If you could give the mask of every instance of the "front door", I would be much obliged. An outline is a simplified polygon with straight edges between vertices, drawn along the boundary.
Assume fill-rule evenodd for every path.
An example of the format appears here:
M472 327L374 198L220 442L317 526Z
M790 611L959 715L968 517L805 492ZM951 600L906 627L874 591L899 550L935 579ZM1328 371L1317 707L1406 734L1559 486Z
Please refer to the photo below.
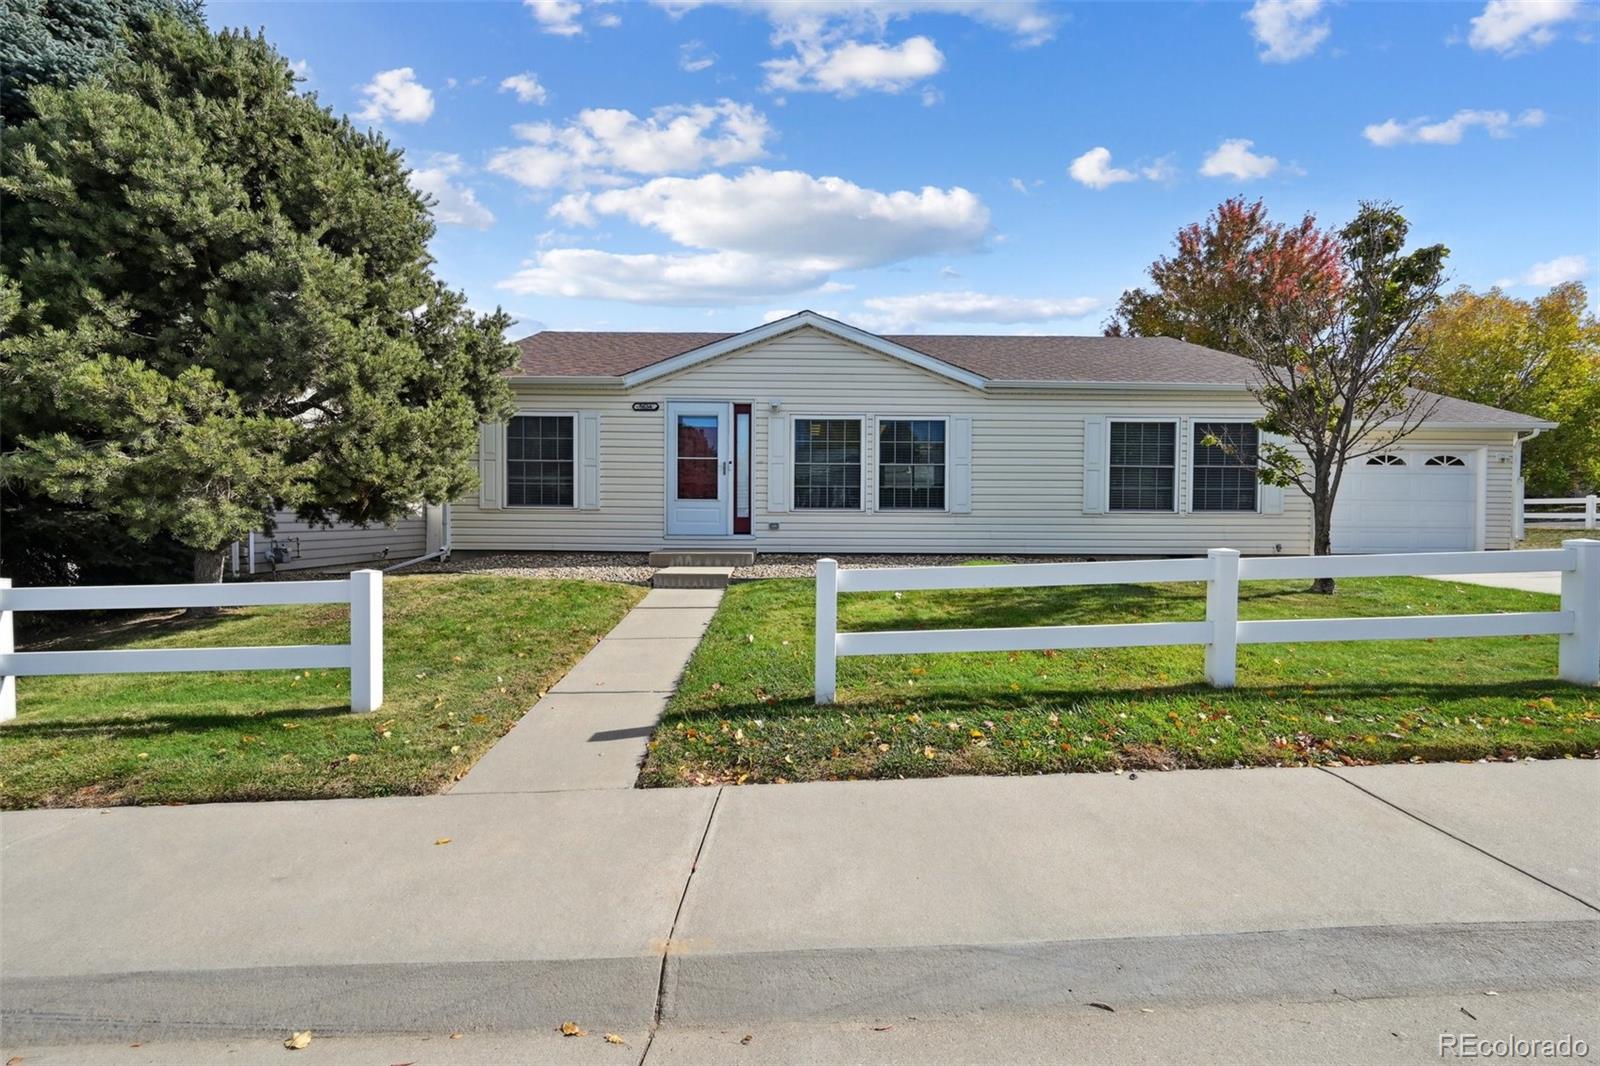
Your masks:
M716 403L670 403L667 412L667 533L677 535L723 536L730 532L731 472L733 453L730 429L731 405Z

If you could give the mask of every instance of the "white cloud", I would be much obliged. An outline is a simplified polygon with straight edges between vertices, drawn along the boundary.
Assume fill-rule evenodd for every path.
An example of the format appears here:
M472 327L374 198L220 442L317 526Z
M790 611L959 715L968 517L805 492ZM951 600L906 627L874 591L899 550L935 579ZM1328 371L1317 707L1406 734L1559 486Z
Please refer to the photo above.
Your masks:
M509 76L502 80L499 87L500 92L513 91L521 103L544 104L548 97L547 91L534 72L528 71Z
M1275 157L1255 154L1251 150L1255 141L1248 139L1229 139L1224 141L1204 159L1199 172L1205 177L1227 177L1239 180L1250 180L1269 176L1279 169L1279 162Z
M815 177L803 172L753 168L734 178L713 174L692 178L659 178L636 187L565 196L550 212L571 223L603 216L619 216L659 232L687 247L737 252L824 265L827 270L870 267L919 256L977 249L989 229L989 212L976 195L961 187L881 192L835 177Z
M899 92L943 69L944 55L929 37L914 36L898 42L884 40L891 23L925 12L965 17L1012 35L1020 46L1041 45L1053 35L1057 17L1039 0L654 0L676 18L696 8L718 5L762 13L772 25L772 44L788 53L765 62L766 88L771 91L815 91L847 96L866 91Z
M298 80L307 81L311 79L313 75L313 71L308 59L301 59L290 63L290 68Z
M1111 166L1111 151L1104 147L1094 147L1073 160L1068 169L1069 175L1075 180L1093 189L1101 190L1118 183L1135 181L1138 176L1132 171Z
M1029 192L1027 184L1020 177L1013 177L1008 180L1011 188L1017 192L1025 195Z
M1507 56L1547 45L1556 37L1555 25L1578 16L1581 4L1576 0L1489 0L1481 13L1472 19L1468 42L1475 50L1492 50Z
M775 294L790 293L815 288L827 278L826 266L734 252L695 254L619 254L591 249L555 249L541 253L515 274L499 283L498 287L525 295L604 299L646 304L696 306L712 303L757 303Z
M925 323L982 323L1005 324L1038 323L1086 316L1102 308L1101 300L1093 297L1045 298L1029 298L965 291L952 292L934 292L897 296L868 298L862 303L869 313L858 317L863 324L876 331L905 329Z
M1362 135L1371 143L1380 147L1389 147L1404 143L1438 144L1458 144L1469 128L1482 127L1491 137L1502 138L1510 136L1516 127L1537 127L1544 124L1547 115L1537 108L1523 111L1514 118L1504 110L1493 111L1469 109L1458 110L1451 118L1433 123L1424 117L1404 121L1393 119L1366 126Z
M1327 20L1318 20L1323 0L1257 0L1243 17L1251 23L1253 37L1262 47L1258 55L1262 62L1286 63L1309 56L1329 36L1331 29Z
M565 196L551 208L551 215L573 224L593 223L598 217L618 217L658 232L690 251L665 254L618 254L596 249L562 248L542 252L502 286L528 294L616 299L639 303L682 305L755 302L781 294L810 290L832 294L850 288L830 278L836 271L876 267L921 256L975 250L988 232L989 213L976 196L961 188L884 192L864 188L839 178L754 168L735 178L712 174L691 178L659 178L639 186Z
M753 161L767 154L765 144L772 131L764 115L750 106L724 99L713 105L670 106L659 108L643 118L621 109L587 109L563 126L547 123L520 124L513 129L529 145L501 150L490 159L488 169L532 188L543 189L601 184L621 184L621 174L666 174Z
M920 96L921 102L924 107L932 107L942 102L944 98L943 93L937 88L931 85L927 85L922 88Z
M492 212L478 201L472 189L453 180L467 172L467 168L458 155L446 153L430 156L426 166L410 171L407 182L416 190L432 197L434 202L432 209L433 217L440 223L482 230L490 228L496 221Z
M360 89L366 101L357 116L365 121L379 122L389 119L400 122L421 122L430 117L434 109L433 92L417 82L413 67L402 67L377 73L369 83Z
M709 51L702 41L692 40L681 45L679 51L679 67L686 72L695 73L713 66L717 58L714 52Z
M577 21L583 6L576 0L523 0L543 32L560 36L574 36L582 32L582 28Z
M939 72L944 66L944 56L930 38L918 36L906 39L896 46L849 41L832 48L809 43L799 45L795 56L770 60L762 64L767 72L766 86L773 90L829 92L845 98L865 90L896 93Z
M615 28L620 26L622 22L621 16L615 13L609 12L598 16L594 20L595 25L602 28Z
M1177 180L1179 173L1173 156L1169 154L1158 158L1148 164L1140 165L1140 174L1147 180L1162 183L1170 183Z
M1033 46L1052 39L1057 19L1047 4L1034 0L652 0L676 17L700 7L722 6L763 12L775 28L775 35L805 27L816 31L828 23L856 33L883 32L891 22L925 12L965 17L996 30L1011 34L1020 45Z
M1496 287L1505 288L1524 286L1546 288L1585 278L1589 272L1588 259L1583 255L1567 255L1534 264L1519 277L1498 279L1495 283Z

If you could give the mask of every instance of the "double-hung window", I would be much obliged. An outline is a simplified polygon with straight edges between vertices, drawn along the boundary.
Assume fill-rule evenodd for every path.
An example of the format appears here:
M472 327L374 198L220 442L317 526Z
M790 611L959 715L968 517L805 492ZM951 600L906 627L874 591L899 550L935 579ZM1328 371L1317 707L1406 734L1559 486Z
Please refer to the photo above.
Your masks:
M1193 463L1192 510L1196 512L1237 511L1256 511L1258 498L1258 429L1250 423L1195 422L1193 424Z
M510 418L506 434L506 505L516 507L572 507L574 503L574 418L569 415L526 415Z
M1176 511L1176 423L1169 421L1113 421L1109 423L1108 486L1108 506L1110 511Z
M878 426L878 506L880 510L943 510L946 505L946 422L942 419L879 419Z
M862 502L862 421L858 418L843 419L798 417L793 420L794 448L793 466L794 486L793 507L798 510L815 509L860 510Z

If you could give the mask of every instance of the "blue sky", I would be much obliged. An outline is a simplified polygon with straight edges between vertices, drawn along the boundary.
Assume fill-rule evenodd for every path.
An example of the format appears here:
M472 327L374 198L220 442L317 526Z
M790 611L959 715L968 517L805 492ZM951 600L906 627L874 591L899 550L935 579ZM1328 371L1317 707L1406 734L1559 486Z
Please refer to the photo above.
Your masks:
M879 331L1096 333L1116 299L1171 242L1174 232L1232 194L1263 198L1275 218L1341 224L1362 198L1392 199L1407 212L1416 240L1448 244L1453 282L1533 295L1564 279L1595 284L1600 255L1600 7L1577 0L1479 0L1473 3L1165 3L1056 5L1019 0L850 0L644 3L531 0L525 3L216 3L208 9L213 26L262 28L325 103L381 130L408 155L415 183L439 197L438 272L481 308L503 305L531 328L741 330L790 309L813 308Z

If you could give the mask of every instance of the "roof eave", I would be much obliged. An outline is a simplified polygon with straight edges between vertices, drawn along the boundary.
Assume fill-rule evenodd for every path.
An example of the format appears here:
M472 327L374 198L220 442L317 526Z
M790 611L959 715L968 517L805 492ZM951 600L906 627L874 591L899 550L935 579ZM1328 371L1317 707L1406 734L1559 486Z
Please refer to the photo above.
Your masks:
M1120 381L990 379L988 388L996 390L1097 390L1101 391L1120 390L1189 391L1221 391L1246 390L1251 387L1245 382L1159 382L1132 380Z
M508 383L522 385L554 386L561 385L620 389L624 387L624 379L616 376L537 375L508 375L504 378Z

